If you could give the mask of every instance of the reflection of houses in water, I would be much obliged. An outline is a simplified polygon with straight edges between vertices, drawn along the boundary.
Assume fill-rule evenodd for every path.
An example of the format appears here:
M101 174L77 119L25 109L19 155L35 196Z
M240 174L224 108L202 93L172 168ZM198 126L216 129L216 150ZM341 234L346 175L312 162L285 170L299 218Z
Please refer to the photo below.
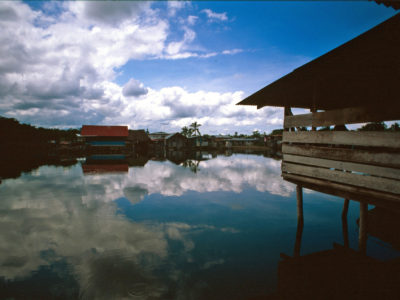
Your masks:
M328 53L306 64L262 89L239 103L243 105L255 105L259 108L266 106L285 106L283 141L282 151L283 155L282 174L283 178L305 187L351 199L369 199L395 201L400 201L400 132L389 132L347 131L345 125L366 122L400 120L400 110L398 79L400 64L400 13L388 20ZM310 114L292 115L291 107L310 109ZM317 127L336 126L333 130L317 131ZM311 127L311 131L302 131L306 126Z
M94 155L87 157L85 161L81 166L84 174L110 173L126 173L129 169L128 162L125 155L114 155L111 154L107 155Z
M137 153L133 152L135 153L130 153L130 155L126 157L126 159L128 163L129 166L138 167L144 167L148 161L149 159L150 158L146 155L143 155L139 153Z
M98 153L121 152L126 148L126 144L128 136L128 126L107 126L87 125L83 125L81 131L81 135L85 140L86 145L89 150Z
M186 151L170 150L167 153L167 159L176 164L179 165L183 163L187 160L188 156L187 152Z

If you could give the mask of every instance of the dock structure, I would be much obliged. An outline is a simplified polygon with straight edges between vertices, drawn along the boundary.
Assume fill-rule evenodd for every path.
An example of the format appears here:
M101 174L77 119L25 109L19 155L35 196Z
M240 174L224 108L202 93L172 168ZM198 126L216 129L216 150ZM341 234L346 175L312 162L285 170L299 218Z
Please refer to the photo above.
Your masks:
M361 123L400 120L400 13L389 19L366 32L316 59L298 68L238 103L240 105L256 105L258 109L267 106L277 106L284 107L284 118L282 175L284 179L303 187L353 200L374 202L379 201L400 202L400 131L348 131L345 125ZM293 115L292 108L301 108L311 110L306 114ZM332 127L329 131L318 129Z

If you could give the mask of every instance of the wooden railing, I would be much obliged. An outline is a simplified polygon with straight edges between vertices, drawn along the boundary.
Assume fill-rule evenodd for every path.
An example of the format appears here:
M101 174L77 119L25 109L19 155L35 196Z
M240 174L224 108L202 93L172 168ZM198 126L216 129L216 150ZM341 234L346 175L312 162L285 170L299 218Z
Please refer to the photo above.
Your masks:
M283 142L282 151L283 155L282 170L283 178L303 186L351 199L358 200L363 200L367 199L400 201L400 132L334 131L295 131L291 128L298 128L306 126L316 127L320 126L341 125L371 121L392 120L400 119L400 112L396 109L385 112L377 109L375 114L370 108L346 108L348 109L320 112L316 112L304 115L285 115L284 127L292 130L283 132Z

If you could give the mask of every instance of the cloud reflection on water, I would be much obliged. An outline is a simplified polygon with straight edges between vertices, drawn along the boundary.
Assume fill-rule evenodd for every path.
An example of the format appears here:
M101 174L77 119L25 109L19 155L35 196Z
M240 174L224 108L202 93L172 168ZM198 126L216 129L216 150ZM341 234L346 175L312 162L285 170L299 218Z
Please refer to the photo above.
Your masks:
M0 276L8 280L20 280L28 277L42 266L49 266L58 260L65 259L72 267L71 271L79 283L81 296L87 299L105 299L131 297L136 289L138 299L146 299L146 297L161 298L167 287L154 276L154 269L163 264L168 257L169 241L175 241L182 245L181 258L188 261L193 259L190 253L196 246L189 233L204 231L217 231L227 234L235 234L239 230L232 228L218 228L214 226L202 224L193 225L177 222L158 223L134 222L118 213L118 206L114 200L125 197L133 204L140 202L148 195L159 194L166 196L180 196L189 191L201 193L220 191L239 193L248 188L283 196L287 196L294 190L294 186L280 179L280 162L256 156L239 155L232 157L220 157L200 163L200 169L196 174L185 168L171 163L150 161L142 168L130 168L129 174L103 174L84 176L79 165L68 169L44 166L29 174L25 174L19 178L6 180L0 185ZM225 262L223 258L212 258L203 262L201 268L206 269ZM169 261L171 280L177 280L183 274ZM104 283L112 277L113 282Z

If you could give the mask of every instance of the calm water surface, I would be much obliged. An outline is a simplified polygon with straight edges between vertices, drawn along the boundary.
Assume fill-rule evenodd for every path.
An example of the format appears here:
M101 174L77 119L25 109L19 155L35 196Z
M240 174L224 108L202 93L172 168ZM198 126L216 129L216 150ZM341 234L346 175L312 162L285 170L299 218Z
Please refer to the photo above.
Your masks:
M202 161L189 161L179 164L168 161L148 161L143 167L120 167L117 163L86 166L84 160L70 167L43 166L16 179L4 179L0 185L0 299L268 299L276 294L279 279L278 266L284 255L293 256L297 229L296 186L281 179L280 161L262 156L237 154L228 157L222 156ZM300 254L305 255L333 248L333 243L344 244L341 215L343 199L311 191L304 190L304 227L302 232ZM367 255L382 261L389 261L400 256L391 243L371 236L368 240ZM350 202L347 225L350 249L358 250L358 202Z

